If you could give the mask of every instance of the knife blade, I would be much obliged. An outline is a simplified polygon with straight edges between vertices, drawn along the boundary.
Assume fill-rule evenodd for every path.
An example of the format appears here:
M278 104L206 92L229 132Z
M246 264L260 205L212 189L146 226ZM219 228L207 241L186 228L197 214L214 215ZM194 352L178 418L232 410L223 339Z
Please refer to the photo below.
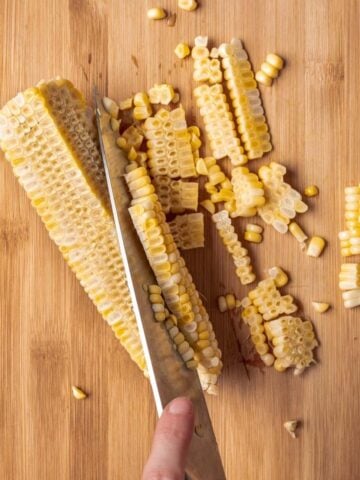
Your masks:
M131 199L124 176L128 160L116 144L114 133L110 126L110 117L105 110L96 88L93 89L96 108L96 122L98 130L100 148L119 247L136 320L158 415L160 416L165 406L173 399L179 396L186 396L192 400L195 411L195 427L189 450L186 467L186 472L188 480L225 480L225 474L204 396L197 373L187 368L181 358L174 349L172 342L164 326L159 322L154 321L152 308L143 286L157 283L147 260L145 252L134 228L128 209Z

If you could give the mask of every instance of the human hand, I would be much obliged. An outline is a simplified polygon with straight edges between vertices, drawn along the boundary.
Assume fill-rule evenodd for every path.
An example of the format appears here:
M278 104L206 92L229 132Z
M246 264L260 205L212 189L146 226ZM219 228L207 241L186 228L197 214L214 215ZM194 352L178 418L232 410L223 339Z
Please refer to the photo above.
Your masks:
M165 408L158 422L155 433L151 453L143 472L142 480L184 480L186 456L191 439L194 427L194 411L193 406L190 400L184 397L180 397L170 402Z

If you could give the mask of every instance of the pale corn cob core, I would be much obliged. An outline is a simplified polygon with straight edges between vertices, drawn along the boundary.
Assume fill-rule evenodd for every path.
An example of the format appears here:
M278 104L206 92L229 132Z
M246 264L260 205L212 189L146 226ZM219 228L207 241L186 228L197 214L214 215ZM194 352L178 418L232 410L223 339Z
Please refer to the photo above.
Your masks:
M135 318L131 306L131 301L119 252L112 217L107 207L107 198L102 169L94 129L87 114L84 99L71 83L60 79L26 90L8 102L0 113L0 134L1 146L15 173L45 225L51 238L58 246L62 254L101 314L132 358L143 371L146 367Z

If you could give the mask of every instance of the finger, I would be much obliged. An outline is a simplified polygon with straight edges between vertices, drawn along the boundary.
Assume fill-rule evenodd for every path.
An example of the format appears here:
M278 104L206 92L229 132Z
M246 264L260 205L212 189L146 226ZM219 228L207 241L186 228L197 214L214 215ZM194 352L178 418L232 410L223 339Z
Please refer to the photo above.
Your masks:
M144 470L142 480L183 480L184 476L185 464L187 451L191 440L194 426L194 415L193 406L190 400L184 397L180 397L168 404L158 422L155 433L151 453Z

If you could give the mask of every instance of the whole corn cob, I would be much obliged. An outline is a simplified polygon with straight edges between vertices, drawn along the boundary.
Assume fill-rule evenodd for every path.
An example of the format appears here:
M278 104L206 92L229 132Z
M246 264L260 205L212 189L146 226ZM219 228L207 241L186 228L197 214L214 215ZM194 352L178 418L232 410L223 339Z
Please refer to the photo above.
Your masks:
M45 225L51 238L58 246L62 254L103 317L111 327L117 337L140 368L145 371L145 362L121 259L118 248L112 216L107 206L108 202L95 132L83 98L69 81L57 79L27 90L8 102L0 113L0 134L1 146L15 173Z

